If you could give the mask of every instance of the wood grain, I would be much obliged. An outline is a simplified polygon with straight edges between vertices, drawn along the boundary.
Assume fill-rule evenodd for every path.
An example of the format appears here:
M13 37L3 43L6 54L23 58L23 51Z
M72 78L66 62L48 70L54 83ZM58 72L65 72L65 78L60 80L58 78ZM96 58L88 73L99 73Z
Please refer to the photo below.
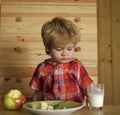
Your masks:
M15 87L16 88L23 90L26 94L27 96L32 95L32 91L29 86L29 82L31 78L35 68L37 64L41 62L45 59L50 57L46 55L45 51L41 37L41 28L44 22L45 22L56 16L61 16L69 19L79 27L81 35L81 42L76 46L79 46L81 50L80 51L75 53L75 56L82 61L92 79L97 83L98 77L97 78L98 74L97 67L98 69L97 60L97 21L96 4L96 0L33 0L2 0L1 3L1 27L0 50L0 83L1 81L0 88L0 94L1 94L8 89Z
M113 61L112 65L113 63L112 68L113 72L112 74L113 76L112 81L113 79L112 85L113 83L113 104L120 104L120 91L118 90L120 87L120 81L119 83L120 79L120 30L119 32L120 28L120 11L119 13L120 9L120 2L119 0L115 0L117 1L115 2L112 0L111 3L111 10L112 8L111 16L112 14L111 21L111 27L112 35L111 33L112 41L112 63Z

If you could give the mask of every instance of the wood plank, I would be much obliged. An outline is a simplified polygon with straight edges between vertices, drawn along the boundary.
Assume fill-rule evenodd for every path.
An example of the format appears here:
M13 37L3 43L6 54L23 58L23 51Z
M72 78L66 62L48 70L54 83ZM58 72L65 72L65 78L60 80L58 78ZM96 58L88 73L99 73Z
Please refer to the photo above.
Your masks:
M6 79L9 78L7 79L11 79L13 77L20 78L21 80L22 76L24 78L28 77L32 77L32 75L37 65L0 65L0 77L2 77Z
M46 57L46 56L43 45L41 42L41 44L39 43L34 43L36 44L31 43L25 44L27 43L23 44L25 43L1 43L0 48L1 52L0 50L0 57L2 57L1 61L0 59L0 64L5 64L6 66L6 64L10 65L8 64L16 65L16 64L20 65L23 64L21 65L29 64L27 65L31 64L35 64L42 59L45 59Z
M116 1L111 0L111 16L112 14L111 19L111 23L112 27L111 25L112 37L112 53L113 65L112 69L113 67L113 75L112 73L113 79L112 79L113 81L113 104L120 104L120 90L118 90L120 87L120 1L118 0L114 0Z
M0 3L0 37L1 35L1 1Z
M111 50L112 49L111 46L112 46L111 41L111 32L110 28L111 30L110 20L111 16L110 11L111 11L110 6L110 0L97 0L98 18L97 16L98 22L98 73L99 71L98 76L98 82L106 84L105 85L105 104L112 104L113 98L113 93L112 95L113 90L112 83L112 65L111 61L112 63Z
M0 83L1 81L0 88L0 95L2 95L7 91L11 89L12 89L16 88L20 90L28 97L32 96L33 91L29 86L30 77L28 78L29 77L25 78L21 78L21 79L14 77L10 79L6 79L5 81L5 78L1 77L0 78ZM6 87L3 87L4 86Z
M92 3L96 3L96 0L33 0L35 1L31 0L20 0L22 1L18 0L1 0L2 2L2 4L33 4L46 3L50 2L55 3L67 3L65 2L72 3L78 3L76 4L81 3L90 3L88 4Z
M66 13L70 14L71 12L71 14L76 13L74 14L78 13L81 14L85 13L90 15L91 14L95 14L96 12L96 4L91 4L93 5L87 4L83 4L79 5L77 4L73 5L69 4L61 4L63 5L50 3L48 4L44 4L34 5L30 4L32 5L2 5L2 12L5 13L16 13L17 10L17 13L42 13L40 14L44 13L42 14L47 13L47 14L54 13Z

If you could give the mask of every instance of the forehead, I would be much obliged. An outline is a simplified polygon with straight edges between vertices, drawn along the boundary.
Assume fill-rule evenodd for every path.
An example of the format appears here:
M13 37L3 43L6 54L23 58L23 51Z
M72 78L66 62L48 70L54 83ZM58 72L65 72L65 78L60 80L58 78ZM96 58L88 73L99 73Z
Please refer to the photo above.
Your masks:
M65 44L58 44L57 46L57 44L52 47L63 47L61 48L66 47L72 47L76 46L72 43L69 43Z

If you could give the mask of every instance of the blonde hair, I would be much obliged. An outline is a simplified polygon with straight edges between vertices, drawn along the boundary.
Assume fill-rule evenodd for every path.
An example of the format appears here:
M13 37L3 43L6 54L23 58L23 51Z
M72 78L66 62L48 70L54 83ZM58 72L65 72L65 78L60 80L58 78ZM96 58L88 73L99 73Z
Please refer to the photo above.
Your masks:
M67 19L65 19L61 17L56 17L54 18L50 21L47 22L43 24L41 31L41 34L45 48L46 48L46 53L49 54L52 47L59 45L65 45L69 43L72 43L76 45L80 40L80 36L78 27L71 21Z

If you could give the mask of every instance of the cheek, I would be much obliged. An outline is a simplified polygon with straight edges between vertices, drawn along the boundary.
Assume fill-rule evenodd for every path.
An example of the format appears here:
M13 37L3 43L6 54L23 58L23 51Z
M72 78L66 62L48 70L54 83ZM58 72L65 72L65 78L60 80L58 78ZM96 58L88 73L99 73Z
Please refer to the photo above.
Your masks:
M52 52L51 53L51 57L54 57L55 58L60 56L60 53L54 51Z
M74 51L71 51L67 53L72 56L73 54L74 56Z
M62 55L61 54L57 52L52 55L56 58L58 58Z

